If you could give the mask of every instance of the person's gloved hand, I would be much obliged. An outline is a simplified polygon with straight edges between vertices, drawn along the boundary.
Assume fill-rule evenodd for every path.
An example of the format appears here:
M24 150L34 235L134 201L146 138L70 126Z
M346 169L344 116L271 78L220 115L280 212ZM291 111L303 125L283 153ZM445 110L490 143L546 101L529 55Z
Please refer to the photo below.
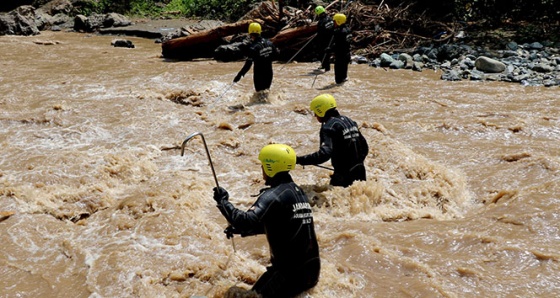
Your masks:
M237 83L242 77L242 75L238 74L237 74L233 81L235 83Z
M232 226L230 224L224 231L224 232L226 235L227 239L233 238L234 236L234 234L239 234L236 229Z
M214 187L213 189L214 193L213 196L214 200L219 204L217 205L221 205L223 201L228 201L229 197L229 194L224 188L220 187Z

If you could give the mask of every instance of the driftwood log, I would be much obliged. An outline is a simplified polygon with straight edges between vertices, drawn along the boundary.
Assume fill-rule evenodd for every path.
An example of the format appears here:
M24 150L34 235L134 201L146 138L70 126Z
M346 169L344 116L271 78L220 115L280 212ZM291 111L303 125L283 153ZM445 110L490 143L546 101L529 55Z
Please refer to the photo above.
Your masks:
M232 23L216 28L196 33L183 37L172 39L167 41L162 44L162 54L164 58L184 60L189 60L197 58L212 58L215 48L225 43L223 39L225 37L247 31L249 24L253 21L249 20Z

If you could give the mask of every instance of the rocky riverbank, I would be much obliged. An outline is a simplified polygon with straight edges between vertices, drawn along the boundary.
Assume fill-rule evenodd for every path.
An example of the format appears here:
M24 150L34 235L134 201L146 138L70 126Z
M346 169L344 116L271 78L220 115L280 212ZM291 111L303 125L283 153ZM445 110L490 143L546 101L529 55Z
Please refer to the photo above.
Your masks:
M544 86L548 87L560 85L560 49L552 44L545 42L538 42L518 44L511 40L504 49L491 49L480 47L473 47L463 44L447 44L435 47L420 47L409 53L384 53L372 61L359 57L355 57L354 61L369 64L375 67L388 67L394 69L410 69L414 71L421 71L425 69L442 70L441 79L451 81L470 80L479 81L483 80L492 81L500 81L518 83L529 86Z
M482 80L511 82L531 86L560 86L560 44L544 40L518 44L513 40L504 40L505 48L493 48L483 45L472 45L461 36L456 36L451 43L418 47L413 49L383 53L373 59L357 55L353 56L352 63L366 63L374 67L420 71L426 69L442 71L441 79L450 81L469 80ZM201 21L178 19L157 20L143 19L132 20L122 15L114 13L72 16L74 9L71 2L66 0L58 0L50 2L39 8L28 6L21 6L14 10L6 13L0 13L0 35L35 35L44 30L84 32L120 36L135 36L152 39L156 42L191 34L224 25L219 21L205 20ZM135 47L130 42L124 40L112 43L113 46Z

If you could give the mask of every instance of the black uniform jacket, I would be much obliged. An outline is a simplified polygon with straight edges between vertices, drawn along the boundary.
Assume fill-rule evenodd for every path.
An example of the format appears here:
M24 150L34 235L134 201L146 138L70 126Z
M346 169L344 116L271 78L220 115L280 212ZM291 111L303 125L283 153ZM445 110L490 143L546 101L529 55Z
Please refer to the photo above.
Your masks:
M322 13L324 14L321 14L318 20L317 27L317 36L318 44L320 44L323 48L322 50L327 47L330 46L329 44L333 35L333 31L334 25L333 19L326 13Z
M333 44L332 49L335 55L335 58L340 59L344 58L348 60L350 59L350 48L352 40L352 34L350 29L344 24L334 29L333 36Z
M278 53L277 49L271 41L259 36L249 45L248 49L247 58L241 70L239 71L238 76L244 76L250 69L254 62L254 74L253 78L256 91L259 91L269 89L271 85L273 77L273 70L272 63Z
M282 172L275 175L269 188L262 190L257 200L249 210L245 212L234 207L228 200L217 206L235 230L243 236L266 234L270 249L272 266L280 270L292 270L302 266L307 261L319 258L319 250L314 227L311 207L305 194L293 181L288 172Z
M355 167L359 166L363 169L363 162L368 153L369 148L365 139L360 132L356 123L349 118L341 115L335 110L328 110L327 115L331 115L322 125L320 131L320 147L318 151L307 155L297 157L297 163L301 165L318 165L331 159L331 163L334 169L334 174L342 176L348 176Z

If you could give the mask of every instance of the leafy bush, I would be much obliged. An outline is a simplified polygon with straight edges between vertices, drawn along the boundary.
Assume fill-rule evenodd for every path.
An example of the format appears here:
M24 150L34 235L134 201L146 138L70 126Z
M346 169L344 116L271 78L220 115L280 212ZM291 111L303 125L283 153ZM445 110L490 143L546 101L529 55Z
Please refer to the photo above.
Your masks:
M185 17L196 17L221 20L226 21L235 21L242 17L248 11L247 8L261 0L81 0L80 10L84 14L88 15L92 13L105 13L114 12L129 15L153 17L161 16L162 14L169 15L169 12L173 12L173 15Z
M247 7L250 7L254 4L262 1L256 0L185 0L187 3L187 13L191 16L195 16L204 18L215 19L226 21L235 21L242 17L248 11Z

